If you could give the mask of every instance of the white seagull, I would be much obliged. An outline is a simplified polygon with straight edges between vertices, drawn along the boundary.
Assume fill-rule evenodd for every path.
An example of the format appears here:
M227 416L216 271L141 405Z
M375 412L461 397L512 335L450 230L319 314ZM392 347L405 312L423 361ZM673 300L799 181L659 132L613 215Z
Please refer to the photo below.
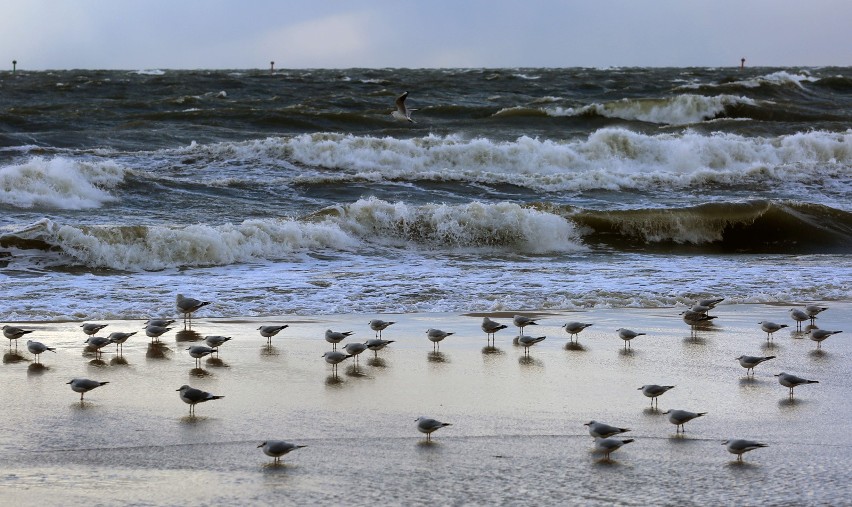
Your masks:
M333 350L337 350L337 344L346 338L355 333L351 331L341 332L336 332L329 329L325 333L325 340L333 345Z
M116 343L116 350L118 354L120 345L123 353L123 344L132 336L136 334L135 330L134 332L113 332L106 338L112 343Z
M743 367L747 369L747 376L749 373L749 369L754 375L754 367L760 364L765 361L775 358L777 356L754 356L742 355L735 359L739 361L739 364Z
M490 319L488 316L484 317L481 325L481 329L486 333L487 339L493 342L496 332L497 332L508 327L507 325L499 323Z
M439 350L439 343L446 337L455 334L452 332L446 332L442 330L438 329L431 328L426 331L427 338L433 343L433 350Z
M93 336L99 331L107 326L107 324L85 323L80 326L85 334L89 336Z
M599 438L595 440L595 452L605 454L604 459L609 460L610 458L610 454L626 444L634 441L634 439Z
M569 335L569 340L573 340L575 337L578 341L578 334L588 327L594 325L590 323L585 323L573 321L567 323L562 326Z
M371 339L364 342L368 349L374 351L374 357L377 357L377 351L381 350L391 343L394 343L394 340L375 339Z
M417 423L417 430L422 433L426 434L426 440L431 442L431 433L441 428L452 425L449 423L441 422L437 420L423 416L416 418L415 422Z
M35 330L28 330L21 328L13 326L8 325L4 325L2 328L4 336L10 340L10 347L12 340L16 340L28 333L31 333ZM16 346L17 348L17 342L15 342Z
M676 432L685 432L684 424L696 418L707 414L707 412L697 413L684 410L669 409L663 414L667 414L669 422L676 425Z
M70 384L72 391L80 393L80 400L82 404L83 398L84 393L101 386L108 384L110 382L103 382L92 380L85 378L75 378L65 384Z
M175 391L180 393L179 395L181 400L190 405L189 412L192 417L195 412L195 404L213 400L217 400L222 398L225 396L216 395L191 387L188 385L184 385Z
M790 398L793 398L793 391L796 386L804 384L819 383L819 381L806 379L793 375L782 372L775 375L778 379L781 385L789 388L789 394Z
M55 353L56 349L48 346L38 341L28 340L27 343L27 348L36 358L36 362L40 362L39 361L40 354L46 351L51 351Z
M263 337L267 338L267 343L271 345L271 338L276 335L282 330L289 326L285 324L286 325L273 326L275 325L260 326L258 329L260 333Z
M730 439L722 442L722 445L726 445L728 452L737 455L737 461L743 461L742 455L746 452L757 449L757 448L768 447L768 445L766 444L754 441L741 439Z
M667 386L655 385L644 385L636 390L641 390L643 394L647 397L651 398L651 405L653 408L656 400L658 404L657 398L676 386Z
M336 376L337 370L337 366L339 363L352 356L351 354L347 354L336 350L324 353L322 356L327 363L332 365L332 371Z
M620 328L616 330L618 334L619 338L625 341L625 347L630 346L630 340L638 336L646 335L644 333L636 332L632 330L624 328Z
M779 324L769 321L762 321L758 323L763 331L767 333L767 340L770 340L772 338L772 334L783 328L789 327L787 324Z
M821 342L831 336L843 332L840 330L834 330L834 331L815 328L809 331L810 339L817 342L817 349L821 348Z
M262 451L268 456L273 457L276 464L280 463L281 457L294 450L306 447L305 445L297 445L289 442L277 440L267 440L256 447L262 448Z
M416 123L411 117L411 113L417 109L410 109L406 107L405 102L409 92L407 90L395 100L396 109L391 113L392 117L400 121L406 121L412 123Z
M519 345L523 346L525 355L529 355L529 348L534 345L546 339L546 336L535 337L528 335L523 335L518 338Z
M176 299L176 306L179 313L183 314L184 321L191 324L192 314L193 313L204 306L208 305L212 302L207 301L203 301L190 297L186 297L181 294L177 294Z
M394 321L385 321L378 319L374 319L369 322L370 329L376 332L376 338L381 338L382 331L391 325L395 323Z
M606 438L626 432L631 431L629 428L622 428L613 426L593 420L583 425L588 426L589 434L594 438Z

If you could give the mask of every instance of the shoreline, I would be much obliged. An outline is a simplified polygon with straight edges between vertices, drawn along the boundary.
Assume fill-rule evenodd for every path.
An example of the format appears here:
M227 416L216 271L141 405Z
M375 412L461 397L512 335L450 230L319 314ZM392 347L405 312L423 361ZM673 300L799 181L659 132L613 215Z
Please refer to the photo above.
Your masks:
M533 334L548 337L525 353L511 342L517 331L508 319L488 314L510 327L497 333L495 347L487 347L478 315L436 313L223 319L198 317L191 333L165 335L154 356L143 333L126 341L121 361L110 344L100 360L84 352L79 322L43 325L34 338L61 349L41 359L46 368L33 373L24 341L17 348L23 359L0 366L0 378L10 389L0 437L0 492L26 504L40 503L62 492L69 504L110 503L101 495L104 485L135 484L140 476L159 485L155 490L137 486L111 490L113 504L213 503L227 505L348 501L353 505L439 502L485 504L523 502L610 503L729 502L744 498L744 481L765 484L760 503L833 503L851 492L845 464L852 451L852 410L846 400L852 382L846 374L852 358L850 303L830 303L816 323L845 332L827 339L819 353L814 342L787 328L768 343L756 322L789 317L781 305L720 305L714 326L692 336L675 309L598 309L581 312L546 312ZM395 342L376 354L364 352L356 369L351 359L340 365L337 377L320 356L332 347L323 338L324 329L354 330L353 342L374 337L367 324L372 317L398 321L382 334ZM636 439L605 461L596 456L584 423L593 419L632 429L622 436ZM195 334L232 336L214 359L202 358L198 368L184 349L198 342ZM266 439L282 439L309 445L284 457L284 466L273 467L256 446ZM719 443L733 437L763 440L770 446L747 454L741 466ZM197 405L195 418L174 391L184 383L225 398ZM821 383L797 388L793 402L773 375L783 370L817 379ZM663 413L670 408L707 412L678 435ZM86 394L84 405L65 383L79 375L111 383ZM435 433L429 445L413 422L422 415L453 423ZM778 356L748 377L734 358L741 354ZM678 386L660 398L655 411L637 388L650 382ZM593 322L572 347L561 325L569 320ZM435 353L424 332L430 326L452 331ZM613 330L627 326L649 334L635 338L627 350ZM268 344L255 328L274 323L290 324ZM142 329L140 321L106 321L104 332ZM686 474L697 487L683 488L679 481ZM819 466L803 470L795 465L805 461ZM187 484L208 484L204 491L182 486Z

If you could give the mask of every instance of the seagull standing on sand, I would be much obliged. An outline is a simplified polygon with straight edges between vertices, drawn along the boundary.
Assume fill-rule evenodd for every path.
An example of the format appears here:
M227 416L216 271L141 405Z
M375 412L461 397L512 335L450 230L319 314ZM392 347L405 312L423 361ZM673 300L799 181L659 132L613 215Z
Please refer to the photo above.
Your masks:
M365 343L354 342L346 344L343 348L349 356L354 356L356 364L358 363L358 356L368 348Z
M722 445L726 445L728 452L737 455L737 461L743 461L742 455L746 452L759 448L768 447L768 445L759 442L741 439L730 439L722 442Z
M452 332L446 332L439 329L430 328L426 332L427 337L433 344L433 351L439 350L439 343L446 337L455 334Z
M329 329L325 333L325 340L333 345L333 350L337 350L337 344L344 340L346 338L355 333L351 331L341 332L336 332Z
M773 333L783 328L789 327L787 324L779 324L769 321L761 321L759 323L763 331L767 333L767 341L771 339Z
M531 325L537 325L538 318L533 318L520 315L515 315L513 318L513 324L519 328L519 333L518 337L520 338L523 334L524 327Z
M93 349L96 354L96 357L100 357L101 349L112 342L109 338L101 337L90 336L84 343L88 344L88 348Z
M789 310L791 318L796 322L797 327L797 331L802 331L802 322L809 321L810 317L806 312L796 308L792 308Z
M610 454L626 444L634 441L634 439L599 438L595 440L595 452L599 454L603 453L606 460L610 460Z
M767 356L763 357L759 356L754 356L742 355L735 359L739 361L739 364L743 367L747 369L746 373L749 374L749 369L754 375L754 367L765 361L776 358L776 356Z
M10 347L12 340L16 340L28 333L31 333L35 330L27 330L14 326L4 325L2 328L4 336L10 340ZM15 343L15 347L17 347L17 340Z
M647 333L642 333L636 332L632 330L624 328L620 328L616 330L620 339L624 340L625 345L625 349L630 346L630 340L638 336L645 335Z
M685 432L684 424L696 418L707 414L707 412L701 413L696 413L684 410L670 409L663 413L668 415L669 422L676 425L676 432Z
M268 325L270 326L260 326L258 329L260 333L263 337L267 338L268 345L271 345L271 338L276 335L282 330L288 327L288 325L284 325L276 326Z
M578 340L578 334L588 327L594 325L590 323L585 323L573 321L574 322L569 322L562 326L569 335L569 340L573 341L575 338Z
M216 395L191 387L188 385L184 385L176 390L180 393L179 395L181 400L190 405L189 412L190 416L195 415L195 404L223 398L225 396Z
M821 347L821 342L831 336L843 332L840 330L834 330L834 331L815 328L809 331L810 339L817 342L817 348L820 349Z
M804 384L819 383L819 381L806 379L793 375L782 372L775 375L778 379L781 385L789 388L789 396L792 400L794 387Z
M394 340L375 339L371 339L364 342L368 349L374 351L374 357L378 358L377 357L377 351L381 350L391 343L394 343Z
M81 326L84 333L89 336L92 336L107 326L107 324L85 323L81 325Z
M83 395L87 392L98 387L108 384L110 382L103 382L92 380L85 378L75 378L65 384L70 384L72 390L81 394L80 398L81 404L83 401Z
M374 319L369 322L370 329L376 332L376 338L381 338L382 331L391 325L395 323L394 321L384 321L380 319Z
M642 387L638 388L645 396L651 398L651 407L653 408L658 397L676 386L645 385L644 385Z
M396 109L391 113L392 117L400 121L404 121L412 123L416 123L411 117L411 113L417 109L408 109L405 104L405 101L407 97L409 92L406 91L396 99L395 103Z
M200 367L200 359L217 351L216 349L202 345L194 345L187 348L191 357L195 358L196 367Z
M192 314L197 310L212 303L208 301L202 301L194 298L186 297L181 294L177 294L176 299L176 306L179 313L183 314L184 321L185 325L187 322L191 325Z
M486 333L487 338L492 344L495 337L496 332L497 332L508 327L507 325L499 323L490 319L489 317L484 317L481 325L481 329Z
M546 336L535 337L528 335L523 335L518 338L519 345L524 346L524 355L529 355L529 348L534 345L546 339Z
M150 326L163 327L167 327L177 321L173 319L150 319L145 322L145 327Z
M271 440L263 442L256 447L261 448L266 455L274 458L274 463L276 464L280 463L281 457L294 450L306 447L305 445L298 445L284 441Z
M218 348L228 341L232 339L231 337L222 336L218 335L212 335L210 336L206 336L204 340L207 345L212 348L217 349L215 352L218 357Z
M682 312L681 315L684 322L690 326L691 333L696 333L698 326L712 322L712 320L716 318L716 316L707 315L706 312L695 311L693 306L693 309Z
M353 355L334 350L334 351L325 352L322 356L327 363L332 365L333 376L337 374L338 364L348 358L352 357Z
M451 423L447 423L423 416L416 418L417 430L420 432L426 434L426 441L431 441L431 433L441 428L452 425Z
M145 332L148 337L152 338L152 343L155 341L159 342L159 337L167 332L173 328L160 326L150 324L145 327Z
M127 341L131 336L136 334L135 330L134 332L114 332L110 334L107 338L112 343L116 343L116 353L119 353L119 346L121 346L121 350L123 353L123 343Z
M594 438L608 438L625 432L632 431L628 428L624 428L616 427L593 420L583 425L588 426L589 434Z
M808 305L805 307L805 311L809 317L812 325L813 324L818 314L828 309L828 307L822 307L818 305Z
M27 348L36 358L35 362L38 363L39 361L40 354L46 351L51 351L55 353L56 349L48 346L38 341L28 340L27 343Z

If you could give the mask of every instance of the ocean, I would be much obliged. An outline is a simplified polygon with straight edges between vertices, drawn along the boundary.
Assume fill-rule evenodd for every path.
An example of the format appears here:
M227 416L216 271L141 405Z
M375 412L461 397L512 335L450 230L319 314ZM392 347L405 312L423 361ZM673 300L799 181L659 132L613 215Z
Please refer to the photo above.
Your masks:
M850 497L852 341L852 68L603 69L446 69L54 71L0 74L0 320L34 332L4 345L0 381L4 387L0 434L0 499L15 505L710 505L844 505ZM323 361L325 329L351 330L359 343L374 335L366 323L376 317L397 322L383 333L393 344L342 363L338 375ZM176 318L175 297L180 293L211 302L155 342L143 335L142 319ZM584 423L593 419L631 429L622 436L635 440L606 460L597 455ZM815 325L844 332L818 346L790 318L789 310L809 302L825 306ZM104 333L136 331L119 352L109 345L98 355L83 345L82 321L107 323ZM698 298L723 297L710 324L692 332L678 315ZM529 332L547 338L527 351L513 343L515 312L541 319ZM222 396L191 415L175 390L185 384ZM270 438L306 445L276 465L257 446ZM212 334L232 337L217 353L196 362L185 349ZM740 462L720 444L731 437L767 443ZM452 423L426 442L413 423L419 415ZM671 408L706 413L678 432L664 413ZM820 383L797 387L793 398L774 376L783 370ZM407 90L415 124L391 118L395 98ZM638 388L646 383L677 386L651 407ZM81 398L65 384L79 376L107 383ZM484 315L508 326L488 346L480 326ZM561 326L574 319L594 324L573 344ZM773 356L750 376L735 358L741 355ZM29 337L58 349L35 358L25 347ZM430 327L454 333L437 348L423 333ZM268 342L256 330L267 323L290 326ZM758 323L764 319L790 325L768 339ZM627 346L615 332L622 326L643 332Z

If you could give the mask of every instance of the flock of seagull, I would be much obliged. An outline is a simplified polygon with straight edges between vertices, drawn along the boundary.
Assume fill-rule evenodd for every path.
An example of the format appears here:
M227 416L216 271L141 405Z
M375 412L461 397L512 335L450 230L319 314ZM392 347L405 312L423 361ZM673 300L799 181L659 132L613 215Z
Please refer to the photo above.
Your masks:
M325 331L325 340L332 345L332 349L321 356L332 368L333 375L337 376L337 366L346 359L356 358L368 349L376 353L395 341L382 339L382 332L396 322L373 319L369 324L376 337L365 342L351 342L338 349L337 345L353 334L353 331ZM595 441L595 451L609 461L610 454L635 439L621 439L614 436L631 431L593 420L584 424ZM87 337L85 344L98 355L103 347L116 344L116 353L123 351L123 344L137 332L113 332L106 337L95 337L107 324L85 323L80 326ZM800 332L804 322L811 321L806 333L819 347L826 338L843 331L818 329L814 324L815 318L828 307L809 305L802 309L794 308L789 311ZM692 333L717 317L709 314L724 298L702 299L681 314L684 322L690 326ZM539 318L515 315L511 321L518 330L518 336L513 339L515 344L524 347L524 356L529 355L529 349L547 337L523 334L526 327L538 325ZM183 384L177 391L181 400L189 405L189 417L195 416L195 406L200 403L219 399L223 397ZM213 335L204 337L205 345L191 345L186 349L198 364L201 358L218 353L218 348L232 338L225 336ZM294 450L305 447L281 440L268 440L258 446L265 454L274 458L274 463L279 463L282 456ZM191 325L192 313L211 303L177 294L176 308L183 317L185 328ZM740 462L745 452L768 446L764 443L743 439L730 439L722 443ZM670 409L663 413L675 427L678 434L685 431L684 424L707 413ZM161 336L172 329L173 319L150 319L144 325L145 334L157 343ZM432 432L452 424L422 416L415 420L417 431L423 433L427 442L431 441ZM73 391L80 394L80 402L84 403L84 393L109 383L85 378L75 378L67 382ZM782 386L789 388L789 398L793 398L794 387L819 382L783 372L775 375ZM493 346L496 333L509 327L486 316L480 325L489 346ZM658 404L658 397L675 387L650 384L637 388L650 400L652 409ZM777 356L754 356L742 355L735 358L746 371L746 375L753 374L756 366ZM579 322L569 322L561 326L569 336L570 343L579 342L579 333L594 324ZM17 340L35 330L5 324L2 328L4 336L17 346ZM426 331L427 339L433 343L433 351L439 351L441 341L455 333L431 328ZM42 353L57 350L35 340L27 340L27 350L34 355L37 364ZM271 338L289 326L285 325L261 325L258 330L271 346ZM760 329L767 333L766 340L772 340L774 333L789 326L769 321L760 321ZM626 347L630 347L630 340L646 334L620 327L615 331Z

